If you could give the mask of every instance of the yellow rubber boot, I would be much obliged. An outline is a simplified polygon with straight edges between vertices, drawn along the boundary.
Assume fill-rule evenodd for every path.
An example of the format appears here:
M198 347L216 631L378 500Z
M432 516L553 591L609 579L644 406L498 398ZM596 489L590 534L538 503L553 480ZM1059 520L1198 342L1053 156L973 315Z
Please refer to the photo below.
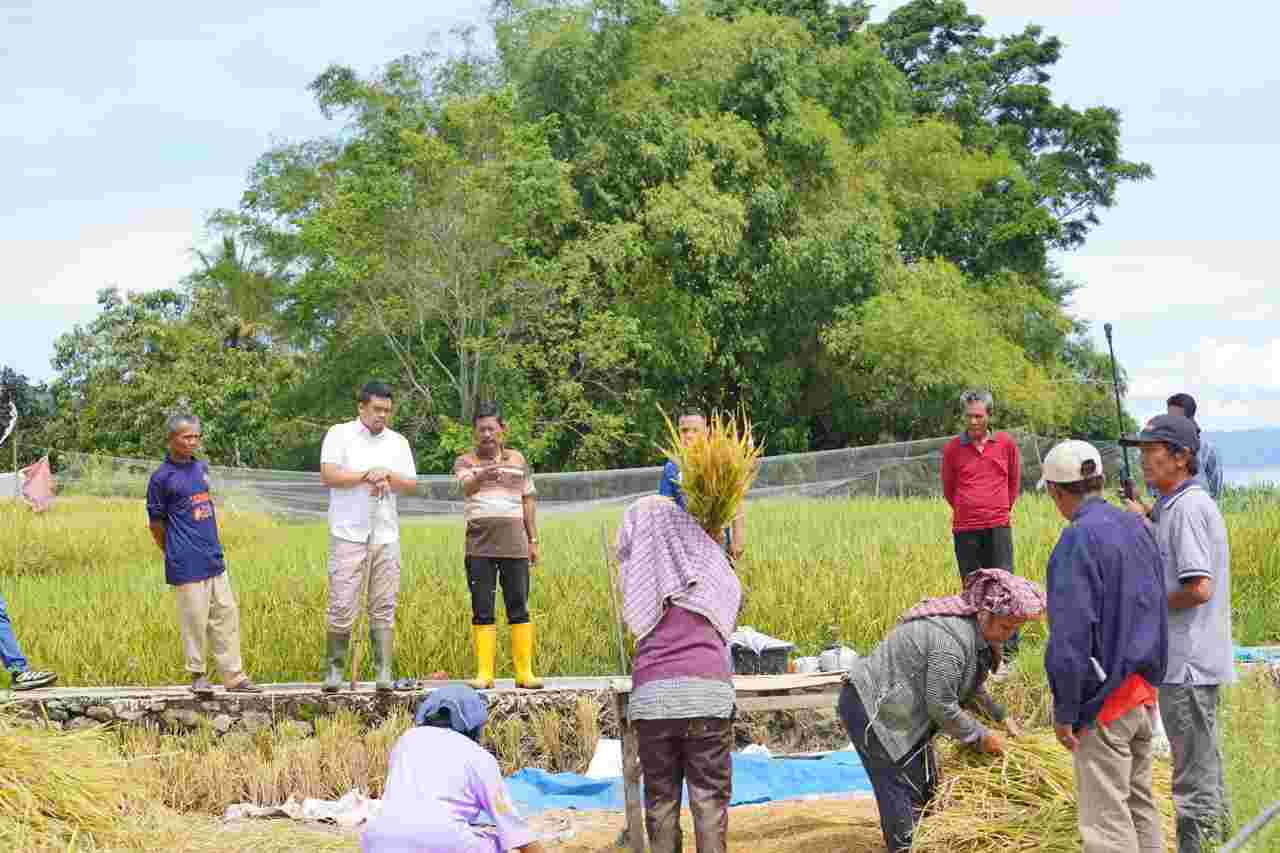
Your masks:
M543 682L534 676L532 666L534 646L534 629L531 623L510 625L512 641L512 654L516 675L516 687L525 689L536 690L544 688Z
M491 689L494 685L495 664L497 640L497 625L472 625L473 644L477 663L477 677L467 683L475 690Z

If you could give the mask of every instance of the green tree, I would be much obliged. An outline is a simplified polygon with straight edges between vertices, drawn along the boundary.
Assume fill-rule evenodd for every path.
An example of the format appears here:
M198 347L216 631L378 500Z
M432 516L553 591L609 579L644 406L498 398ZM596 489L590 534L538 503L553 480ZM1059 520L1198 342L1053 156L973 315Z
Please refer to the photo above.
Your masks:
M1068 386L1054 384L1048 371L1028 357L1027 351L1004 334L984 298L976 295L957 268L943 261L917 263L893 271L884 291L861 306L841 311L839 320L824 333L824 343L850 369L859 405L870 411L896 435L917 437L944 434L955 425L955 400L966 387L988 387L1001 402L1003 425L1052 432L1062 429L1070 418Z
M9 440L18 446L18 467L23 467L35 461L50 450L48 425L53 413L52 398L44 383L34 383L25 375L8 366L2 366L0 370L0 435L4 434L10 424L10 404L16 407L18 421ZM13 459L12 445L6 442L0 454L0 470L7 470Z
M919 245L907 252L921 257L939 253L968 271L987 275L1002 268L1031 273L1046 268L1046 247L1075 248L1084 242L1090 229L1099 223L1099 211L1113 206L1118 185L1152 177L1150 165L1123 159L1120 143L1120 115L1115 109L1099 106L1081 111L1053 101L1050 69L1061 58L1062 42L1033 24L1016 34L998 39L984 34L985 19L969 12L963 0L913 0L894 10L883 23L872 27L888 59L907 77L914 114L944 116L961 130L965 146L990 151L1003 150L1021 166L1022 178L993 182L982 197L936 215L925 227L908 228L904 236Z
M86 327L77 327L56 341L54 363L60 374L52 388L59 407L52 432L60 448L127 456L156 456L164 453L164 418L178 410L190 411L202 419L207 456L218 464L268 467L287 423L273 409L270 395L261 391L287 386L296 378L291 360L268 349L229 346L225 336L224 305L203 295L170 290L122 294L114 288L99 293L100 314Z

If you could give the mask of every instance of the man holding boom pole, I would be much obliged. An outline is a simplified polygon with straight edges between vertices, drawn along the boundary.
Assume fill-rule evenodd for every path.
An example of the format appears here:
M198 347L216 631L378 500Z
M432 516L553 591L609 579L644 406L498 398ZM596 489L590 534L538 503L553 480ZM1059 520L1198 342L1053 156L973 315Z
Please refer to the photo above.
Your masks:
M1209 493L1193 480L1198 470L1199 431L1191 419L1173 414L1155 417L1137 437L1121 439L1123 444L1141 448L1143 475L1163 495L1150 513L1166 574L1169 639L1168 667L1159 689L1159 708L1173 757L1173 788L1179 853L1197 853L1204 844L1222 841L1231 825L1231 807L1224 779L1218 720L1221 686L1235 681L1232 636L1229 546L1224 518ZM1135 501L1128 502L1129 510L1145 517L1145 509Z

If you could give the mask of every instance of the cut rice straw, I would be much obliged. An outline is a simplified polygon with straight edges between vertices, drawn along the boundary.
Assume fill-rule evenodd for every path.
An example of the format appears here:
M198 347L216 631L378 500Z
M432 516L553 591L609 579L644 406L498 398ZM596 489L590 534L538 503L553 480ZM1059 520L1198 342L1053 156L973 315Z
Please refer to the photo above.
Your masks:
M752 424L743 411L738 418L713 411L705 431L686 442L681 439L678 428L659 406L668 429L669 444L658 449L680 469L680 486L685 498L685 508L712 536L729 526L734 520L757 475L764 444L757 444L752 433Z
M1008 853L1012 851L1074 851L1080 848L1072 755L1058 743L1051 729L1038 729L1005 741L1005 755L994 757L959 746L944 746L942 780L925 816L914 835L912 850L924 853ZM1174 837L1170 774L1167 761L1154 762L1154 796L1162 814L1166 841Z
M0 706L0 849L12 851L187 851L191 853L246 851L281 853L286 850L353 851L358 848L353 837L282 823L230 826L214 818L183 815L157 802L151 795L143 767L122 759L107 731L101 727L72 732L18 723Z

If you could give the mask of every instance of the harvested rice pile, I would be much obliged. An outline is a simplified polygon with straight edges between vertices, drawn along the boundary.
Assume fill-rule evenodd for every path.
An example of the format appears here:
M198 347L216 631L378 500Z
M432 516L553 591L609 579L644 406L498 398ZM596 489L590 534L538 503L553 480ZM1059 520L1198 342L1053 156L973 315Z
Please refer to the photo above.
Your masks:
M210 851L257 851L275 853L288 850L355 851L354 839L285 824L271 824L229 827L217 819L184 816L149 799L141 771L122 759L104 729L67 732L18 724L0 709L0 851L185 851L203 853Z
M756 477L764 446L755 443L750 420L743 414L740 420L714 411L704 432L687 443L682 441L676 425L664 414L669 434L669 445L659 447L664 455L677 465L681 474L681 488L685 497L687 511L708 531L722 530L731 524Z
M930 811L915 832L913 850L925 853L1008 853L1015 851L1075 851L1079 849L1072 756L1058 744L1051 729L1027 730L1019 739L1006 738L1006 755L996 758L950 744L941 749L942 781ZM1154 794L1165 820L1166 842L1173 837L1173 810L1168 763L1157 759L1154 769Z

